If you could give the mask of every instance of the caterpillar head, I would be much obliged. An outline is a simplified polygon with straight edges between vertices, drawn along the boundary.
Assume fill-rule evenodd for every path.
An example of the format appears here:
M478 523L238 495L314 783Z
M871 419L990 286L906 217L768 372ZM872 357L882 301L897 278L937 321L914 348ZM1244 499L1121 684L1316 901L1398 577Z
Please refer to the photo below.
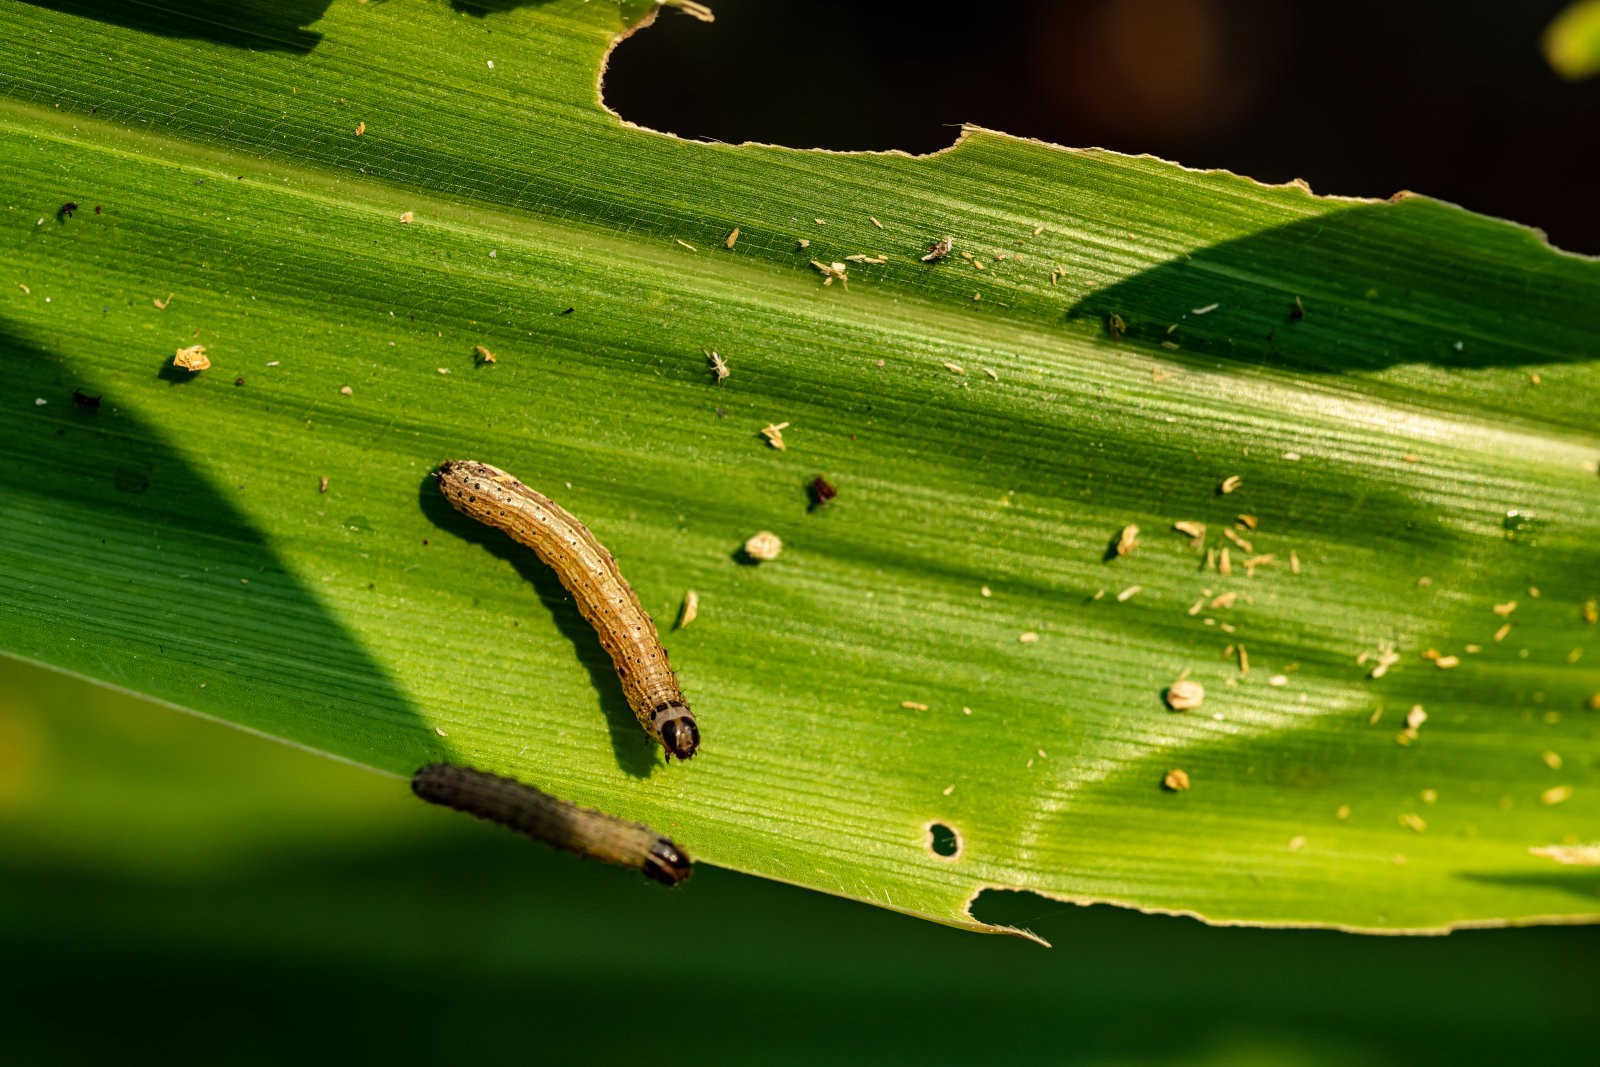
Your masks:
M685 760L691 757L697 752L700 741L697 725L693 717L686 713L661 724L660 729L662 743L669 759L674 756L681 760Z
M692 871L692 863L688 856L672 842L665 838L659 838L651 845L642 869L647 877L669 886L675 886L688 878Z

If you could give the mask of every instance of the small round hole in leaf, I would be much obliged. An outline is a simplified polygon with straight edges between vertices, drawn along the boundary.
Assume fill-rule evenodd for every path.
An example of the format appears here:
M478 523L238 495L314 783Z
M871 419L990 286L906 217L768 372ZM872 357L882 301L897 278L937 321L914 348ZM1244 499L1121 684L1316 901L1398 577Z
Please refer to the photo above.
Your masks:
M929 848L938 856L947 858L954 857L960 851L961 845L959 836L954 829L944 824L935 822L929 825Z

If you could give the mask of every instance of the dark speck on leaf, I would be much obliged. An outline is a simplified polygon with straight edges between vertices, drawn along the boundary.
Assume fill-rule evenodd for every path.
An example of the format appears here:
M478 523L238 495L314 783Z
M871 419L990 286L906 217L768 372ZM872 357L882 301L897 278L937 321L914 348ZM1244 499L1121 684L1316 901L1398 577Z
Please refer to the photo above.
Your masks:
M242 376L236 378L233 384L237 387L241 387L245 385L245 380Z
M94 209L96 215L100 215L102 213L102 209L100 205L96 205Z
M810 506L813 510L824 506L837 495L837 488L833 485L823 476L819 474L806 486L811 502Z
M71 218L79 207L78 202L68 201L60 206L56 214L59 220L64 221Z
M560 314L564 316L569 315L574 313L575 308L570 306L560 313Z
M149 488L149 477L141 471L126 467L115 470L113 478L114 484L118 491L130 493L143 493Z
M1293 306L1289 311L1289 320L1292 322L1301 321L1305 316L1305 310L1301 298L1296 295Z
M102 396L98 395L90 395L85 393L80 389L75 389L72 395L73 402L78 407L86 411L97 412L101 405Z

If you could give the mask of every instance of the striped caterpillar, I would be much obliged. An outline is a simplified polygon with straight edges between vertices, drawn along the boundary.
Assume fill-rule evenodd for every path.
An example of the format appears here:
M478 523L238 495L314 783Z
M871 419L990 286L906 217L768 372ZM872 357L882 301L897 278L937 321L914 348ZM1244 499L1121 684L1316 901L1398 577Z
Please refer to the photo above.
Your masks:
M439 763L421 767L412 778L413 793L425 801L458 810L507 827L533 839L579 855L639 871L654 880L673 887L693 873L689 857L670 840L641 825L557 799L515 780L460 766Z
M573 597L583 618L595 629L618 674L628 703L646 732L664 747L667 758L690 759L698 749L700 739L697 723L685 701L655 627L609 553L580 521L549 499L498 468L474 461L448 460L440 465L436 479L444 496L459 512L500 530L535 552Z

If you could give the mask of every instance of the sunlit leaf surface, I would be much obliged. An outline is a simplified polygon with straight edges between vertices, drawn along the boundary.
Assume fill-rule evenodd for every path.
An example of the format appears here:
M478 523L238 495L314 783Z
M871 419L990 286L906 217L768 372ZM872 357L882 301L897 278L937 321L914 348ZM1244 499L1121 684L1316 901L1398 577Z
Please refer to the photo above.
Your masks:
M1594 917L1595 873L1528 850L1599 838L1600 683L1596 337L1600 335L1600 264L1551 250L1535 233L1421 197L1359 202L1097 151L1069 151L973 128L933 158L694 144L626 126L596 99L606 49L650 8L561 0L472 15L442 2L153 5L0 1L0 332L0 648L398 775L436 758L481 765L664 829L703 861L973 927L968 903L986 886L1239 921L1395 930ZM659 624L706 737L700 757L668 768L632 719L604 654L553 577L524 551L445 507L428 474L446 456L502 465L578 514L610 549ZM778 560L742 565L737 548L760 529L783 538ZM1180 677L1202 684L1203 703L1174 713L1163 694ZM692 627L666 630L688 588L701 598ZM175 371L174 352L204 344L210 369ZM813 510L805 486L821 473L839 494ZM785 450L759 432L781 422Z

